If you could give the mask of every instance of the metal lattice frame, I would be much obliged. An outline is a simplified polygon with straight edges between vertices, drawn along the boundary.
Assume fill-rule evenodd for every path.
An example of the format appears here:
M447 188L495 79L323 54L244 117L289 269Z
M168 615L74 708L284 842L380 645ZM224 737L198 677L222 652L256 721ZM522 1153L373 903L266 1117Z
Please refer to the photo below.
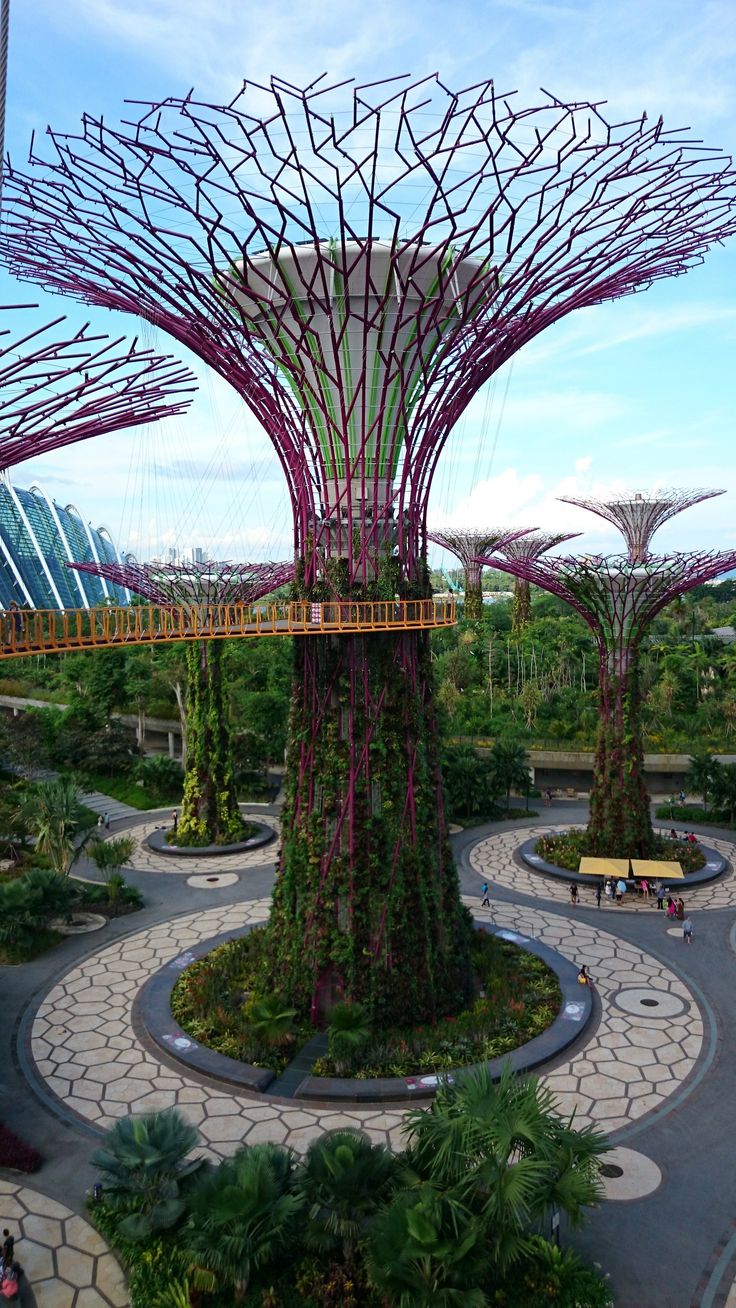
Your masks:
M265 428L283 466L293 506L298 593L306 597L393 598L426 594L426 510L432 476L448 434L481 386L530 339L574 309L626 295L687 269L736 228L736 177L725 160L661 122L607 123L597 104L563 103L549 94L527 109L486 82L456 93L433 77L413 84L401 79L346 91L316 83L303 91L274 78L268 86L248 86L226 107L174 97L138 108L136 120L115 127L86 116L78 135L51 134L47 163L32 146L30 173L8 170L4 258L17 275L87 302L140 315L191 348L232 385ZM445 831L428 647L424 636L297 640L281 858L270 931L275 986L317 1017L341 994L368 1002L381 1023L434 1018L468 998L467 929Z
M83 300L144 316L194 350L233 385L268 431L285 469L295 509L297 553L308 553L307 582L315 578L323 554L350 554L353 577L371 577L376 550L390 537L411 576L418 558L430 477L447 435L478 388L526 342L573 309L635 292L663 277L682 273L736 228L734 176L726 160L658 120L608 124L597 103L564 103L546 92L538 105L525 108L487 82L455 93L432 77L411 85L402 79L355 88L346 112L345 93L317 82L303 91L275 78L267 87L250 84L226 107L176 97L145 105L138 119L116 128L87 115L77 136L50 132L52 158L45 162L32 146L30 175L9 167L6 184L6 260L17 275ZM340 521L360 525L360 545Z
M582 533L554 533L535 530L528 532L521 537L504 545L500 550L507 558L524 559L536 559L549 550L567 540L573 539ZM530 586L528 581L520 577L515 577L512 628L513 632L519 632L529 625L532 616Z
M88 324L74 331L60 318L11 339L8 329L0 332L0 468L6 469L22 461L81 440L183 413L189 407L197 382L192 372L170 356L162 356L132 343L91 332Z
M649 856L656 848L645 781L638 670L638 656L643 635L653 619L668 603L694 587L736 567L736 551L679 553L634 562L627 555L604 558L492 559L494 565L551 592L576 609L594 633L599 656L599 721L588 831L589 851L600 855Z
M455 555L463 566L465 595L465 618L479 618L482 611L482 567L478 562L478 557L496 550L503 550L523 535L526 528L510 528L508 529L485 530L478 529L429 531L427 539Z
M651 540L655 532L666 522L689 507L726 492L715 489L688 489L663 488L655 491L625 491L606 500L602 500L562 496L560 501L589 510L616 526L621 532L626 540L629 558L634 563L644 562L649 556Z
M150 563L125 562L116 564L99 563L82 563L71 565L75 570L99 576L138 595L156 605L198 605L202 606L235 605L249 605L293 581L295 564L288 562L238 565L230 562Z

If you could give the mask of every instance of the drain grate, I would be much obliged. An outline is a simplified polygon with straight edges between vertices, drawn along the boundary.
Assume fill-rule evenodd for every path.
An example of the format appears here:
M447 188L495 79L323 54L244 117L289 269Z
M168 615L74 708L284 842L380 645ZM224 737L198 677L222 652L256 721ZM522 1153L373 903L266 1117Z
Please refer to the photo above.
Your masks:
M659 1001L654 999L649 998L645 998L641 1000L642 1006L655 1007L659 1005Z
M601 1176L608 1178L616 1178L621 1177L624 1173L621 1167L612 1163L602 1163L599 1168Z

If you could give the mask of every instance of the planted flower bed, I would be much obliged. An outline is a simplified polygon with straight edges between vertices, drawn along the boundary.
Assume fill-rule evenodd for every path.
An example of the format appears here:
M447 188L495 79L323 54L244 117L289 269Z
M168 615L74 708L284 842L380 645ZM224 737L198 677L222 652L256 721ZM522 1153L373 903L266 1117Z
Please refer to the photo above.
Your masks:
M168 831L165 838L167 844L177 849L204 849L212 845L223 846L232 846L241 844L251 839L262 829L260 825L242 819L239 825L234 823L227 833L212 840L208 834L203 834L198 837L196 833L190 832L185 841L181 839L181 827L172 828Z
M586 830L574 830L540 838L533 849L546 863L577 873L581 857L592 854L588 834ZM657 837L650 858L666 861L675 861L679 863L685 876L704 867L707 860L698 845L685 841ZM620 851L612 850L609 857L621 857Z
M556 975L541 959L507 941L478 930L474 937L472 957L476 995L471 1005L458 1014L441 1017L435 1024L377 1032L371 1029L370 1020L357 1005L338 1005L330 1025L328 1054L313 1065L313 1076L347 1076L366 1079L438 1072L488 1060L503 1055L539 1035L554 1022L562 999ZM274 996L258 998L257 987L264 942L264 929L258 929L216 948L203 959L189 966L178 979L172 994L171 1012L183 1030L201 1044L229 1057L279 1072L314 1032L311 1027L293 1025L294 1014Z

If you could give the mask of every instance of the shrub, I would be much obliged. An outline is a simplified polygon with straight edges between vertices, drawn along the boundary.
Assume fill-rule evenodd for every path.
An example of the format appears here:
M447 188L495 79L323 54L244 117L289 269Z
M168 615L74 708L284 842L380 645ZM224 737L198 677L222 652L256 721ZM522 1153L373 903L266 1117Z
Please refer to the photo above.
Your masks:
M134 775L136 781L141 783L152 798L165 802L176 802L180 800L183 786L184 774L180 763L164 754L142 759L137 765Z
M39 1151L27 1144L0 1122L0 1167L30 1173L37 1171L40 1167L43 1160Z

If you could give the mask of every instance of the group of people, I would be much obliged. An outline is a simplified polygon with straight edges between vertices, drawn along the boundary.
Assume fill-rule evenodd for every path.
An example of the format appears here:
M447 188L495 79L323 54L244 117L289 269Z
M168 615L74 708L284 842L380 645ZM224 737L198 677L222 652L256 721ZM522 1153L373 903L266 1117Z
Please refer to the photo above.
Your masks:
M21 1274L21 1267L14 1258L14 1238L8 1229L4 1229L2 1250L0 1254L0 1296L6 1300L17 1300L19 1292L19 1282Z
M668 834L668 838L672 840L681 840L691 844L697 844L697 838L694 832L690 831L684 831L680 837L675 829L676 828L671 828Z

